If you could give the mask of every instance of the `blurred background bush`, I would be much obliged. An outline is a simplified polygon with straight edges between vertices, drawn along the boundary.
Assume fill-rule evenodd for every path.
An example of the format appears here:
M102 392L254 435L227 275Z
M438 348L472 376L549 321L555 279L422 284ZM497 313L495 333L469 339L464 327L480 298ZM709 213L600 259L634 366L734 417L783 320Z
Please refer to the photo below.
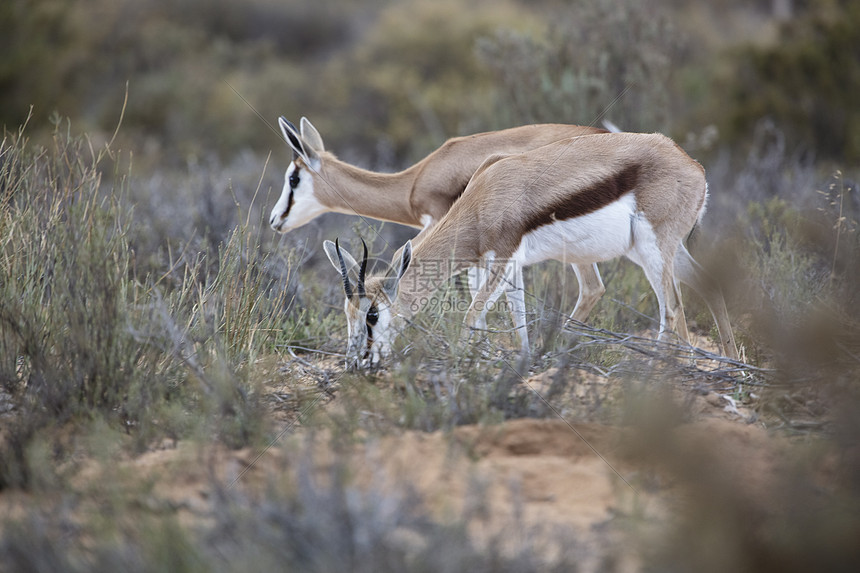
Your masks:
M734 146L748 141L758 120L770 117L792 142L821 157L855 162L860 156L860 104L855 96L860 86L860 50L851 33L860 23L860 6L847 0L723 0L705 5L672 0L537 0L480 0L476 2L417 0L314 0L7 0L0 9L0 123L12 129L23 123L33 105L32 129L48 129L51 114L74 118L80 130L113 132L128 82L128 106L121 134L125 147L160 164L184 164L188 156L214 153L223 159L247 148L259 151L278 147L278 139L254 114L273 124L276 116L307 116L317 123L330 147L346 157L383 167L398 167L421 156L449 136L539 121L590 124L604 117L629 130L662 130L680 138L716 125L719 145Z

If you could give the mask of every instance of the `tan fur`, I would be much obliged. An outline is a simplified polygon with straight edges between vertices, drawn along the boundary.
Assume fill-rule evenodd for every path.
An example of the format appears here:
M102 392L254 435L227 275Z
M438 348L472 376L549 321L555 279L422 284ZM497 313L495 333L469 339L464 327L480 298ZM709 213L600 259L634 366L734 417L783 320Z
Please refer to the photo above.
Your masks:
M458 258L466 257L477 263L483 254L491 250L500 258L511 257L526 231L522 222L549 204L561 202L589 187L609 178L629 165L639 165L640 174L635 193L638 210L644 213L660 237L673 240L686 235L695 224L707 195L703 168L668 138L659 134L616 133L577 137L553 143L533 151L507 157L503 162L494 158L473 177L460 199L414 250L415 261L438 259L454 251Z
M604 129L582 126L555 124L539 124L449 139L442 146L419 162L404 171L391 174L368 171L340 161L332 153L321 152L321 177L317 177L315 192L320 202L333 211L360 215L422 228L421 215L429 215L438 222L462 193L473 174L490 154L515 154L578 135L606 133Z

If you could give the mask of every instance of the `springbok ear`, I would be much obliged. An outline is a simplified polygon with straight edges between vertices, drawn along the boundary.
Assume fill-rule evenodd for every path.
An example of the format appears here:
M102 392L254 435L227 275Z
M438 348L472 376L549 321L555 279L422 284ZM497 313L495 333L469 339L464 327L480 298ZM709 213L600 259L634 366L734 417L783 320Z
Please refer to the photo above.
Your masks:
M302 143L298 130L291 122L282 116L280 116L278 122L282 133L285 139L294 152L294 159L301 156L307 163L308 157L305 148Z
M334 268L341 274L341 268L337 252L337 245L333 242L329 240L325 240L323 246L328 259ZM341 247L340 251L346 265L350 278L357 280L359 265L358 263L350 253Z
M396 261L395 265L391 267L387 277L384 279L383 288L390 299L394 300L396 297L400 281L412 262L412 243L410 239L400 250L399 253L395 253L394 261Z
M350 268L355 268L357 264L352 256L347 252L341 249L337 240L333 243L326 241L324 243L324 249L331 263L339 272L341 276L344 290L347 299L353 298L353 285L349 275ZM363 271L363 267L359 272L359 278L356 283L359 296L364 296ZM365 257L366 255L366 246L365 248Z
M316 172L319 172L321 165L321 159L319 154L312 148L308 145L305 146L306 154L304 158L306 163L309 168Z
M301 130L301 137L305 144L316 152L320 153L324 151L324 146L322 138L318 131L306 117L302 117L300 122Z

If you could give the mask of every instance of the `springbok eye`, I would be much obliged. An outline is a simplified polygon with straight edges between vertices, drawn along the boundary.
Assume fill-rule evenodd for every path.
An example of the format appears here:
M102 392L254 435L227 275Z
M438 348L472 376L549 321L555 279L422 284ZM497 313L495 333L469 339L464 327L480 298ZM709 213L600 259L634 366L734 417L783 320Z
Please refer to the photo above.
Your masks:
M376 306L371 306L366 316L366 321L368 325L374 326L377 322L379 317L378 314L378 310Z
M291 174L289 178L290 188L295 189L298 185L300 181L300 176L299 178L298 170L294 170L292 174Z

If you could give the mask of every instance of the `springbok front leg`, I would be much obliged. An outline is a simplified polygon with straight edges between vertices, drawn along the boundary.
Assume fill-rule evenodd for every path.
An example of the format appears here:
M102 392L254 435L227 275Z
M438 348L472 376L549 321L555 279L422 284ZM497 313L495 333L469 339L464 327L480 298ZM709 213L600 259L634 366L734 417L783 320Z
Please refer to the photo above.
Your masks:
M579 293L575 306L570 316L571 320L584 323L591 312L606 290L598 269L596 263L589 265L585 265L571 264L572 268L577 278L578 283Z
M466 322L470 327L486 329L486 314L492 306L504 292L509 305L509 309L517 336L519 340L522 352L528 353L530 347L527 326L523 271L521 265L511 261L509 268L505 272L505 277L490 294L486 302L480 305L477 318L472 317L478 324ZM489 272L485 266L474 266L469 269L468 273L470 294L473 301L486 283Z
M510 310L515 330L520 341L521 351L524 357L528 357L530 353L527 330L522 270L515 260L503 261L496 261L493 253L489 253L485 256L484 265L479 271L484 280L474 295L464 321L469 330L468 337L478 330L487 330L486 316L492 303L504 292L511 305Z
M508 282L506 278L499 287L504 288L507 301L511 304L509 309L514 327L520 342L521 352L523 356L528 356L530 352L530 346L528 337L523 274L521 266L515 262L512 262L513 268L506 271L506 274L512 274L513 282Z

